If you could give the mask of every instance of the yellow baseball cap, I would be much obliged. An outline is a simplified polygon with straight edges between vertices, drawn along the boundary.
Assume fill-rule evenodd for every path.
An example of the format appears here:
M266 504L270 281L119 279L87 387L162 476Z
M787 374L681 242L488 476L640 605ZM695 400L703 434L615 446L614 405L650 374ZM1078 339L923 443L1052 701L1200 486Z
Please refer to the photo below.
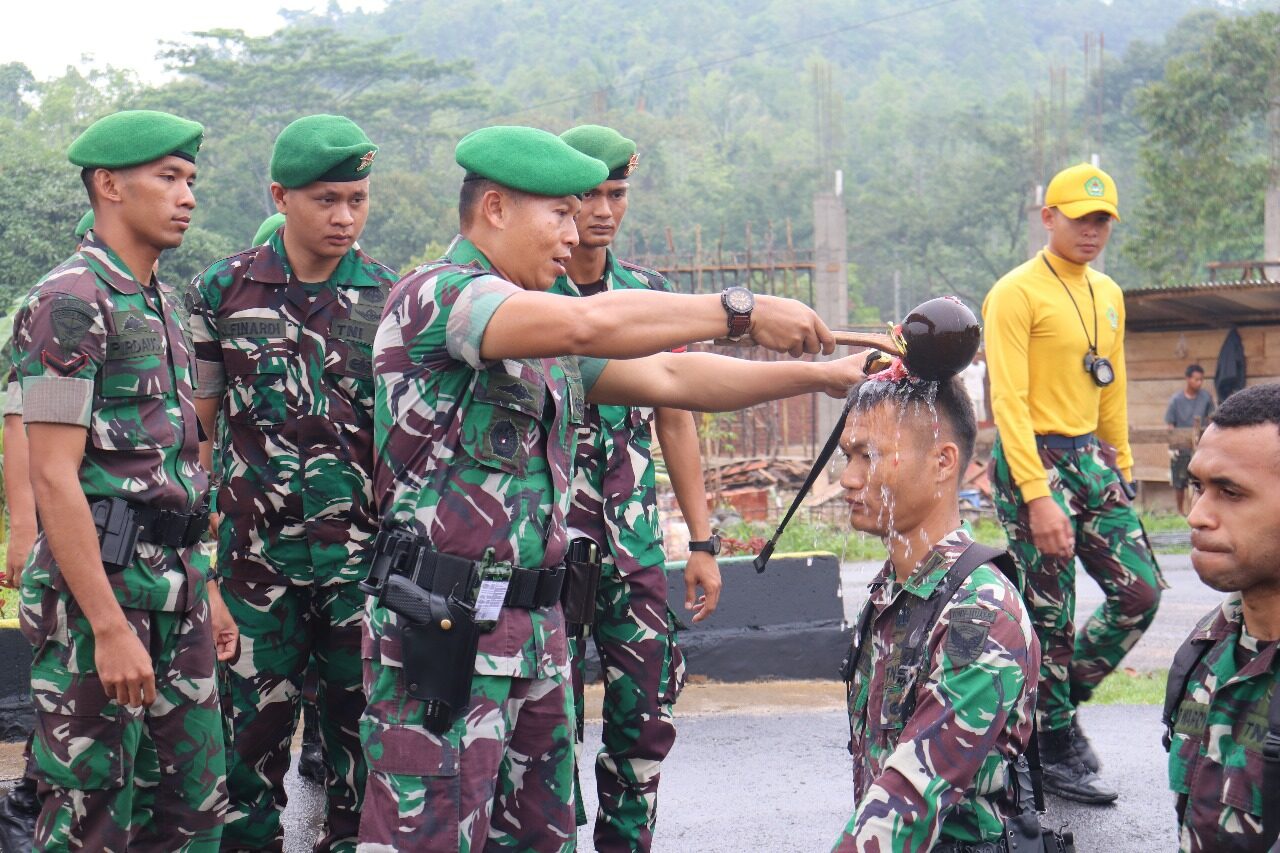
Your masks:
M1121 220L1117 209L1118 195L1114 181L1109 174L1087 162L1065 169L1053 177L1046 191L1044 202L1045 206L1059 209L1067 218L1078 219L1092 213L1100 211L1110 214L1117 222Z

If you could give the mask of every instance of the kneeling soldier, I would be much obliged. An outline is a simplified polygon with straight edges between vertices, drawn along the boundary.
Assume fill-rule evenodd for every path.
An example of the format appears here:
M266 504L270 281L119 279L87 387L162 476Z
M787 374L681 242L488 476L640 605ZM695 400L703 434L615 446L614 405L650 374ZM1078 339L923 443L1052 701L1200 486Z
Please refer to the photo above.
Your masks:
M370 770L360 842L365 851L512 849L555 852L575 848L568 652L560 599L576 441L586 402L718 410L816 390L839 394L861 378L860 361L756 363L706 354L664 352L685 343L749 331L760 344L797 354L833 348L830 333L811 310L793 301L732 291L728 296L616 291L585 299L545 293L562 274L577 239L578 195L601 184L608 167L541 130L495 127L475 132L459 142L455 158L467 171L459 203L461 230L444 259L425 265L396 283L375 340L375 484L382 526L371 575L365 677L370 703L361 728Z
M1280 524L1280 383L1249 387L1224 400L1201 439L1189 467L1195 499L1187 519L1192 529L1192 564L1204 584L1231 595L1205 615L1178 652L1169 673L1165 711L1170 785L1176 796L1180 850L1192 853L1229 850L1244 853L1268 851L1280 833Z
M1007 823L1021 812L1014 808L1015 773L1009 772L1031 738L1039 648L1023 601L1004 571L1014 571L1006 555L976 544L960 524L957 490L973 449L976 428L972 406L958 378L941 383L870 381L857 390L841 445L849 460L842 475L852 528L881 536L890 555L873 584L855 630L855 650L846 663L856 808L834 850L843 851L988 850L978 844L1002 841Z
M238 638L216 587L192 553L207 524L207 474L199 464L191 350L180 300L152 274L160 252L181 245L195 201L191 191L202 126L164 113L133 111L111 115L91 125L71 146L67 156L81 168L97 220L77 253L45 277L30 294L14 343L29 441L31 479L43 528L22 581L21 627L33 646L32 691L37 720L33 750L43 803L34 845L40 850L216 850L226 809L224 745L214 672L215 657L231 658Z

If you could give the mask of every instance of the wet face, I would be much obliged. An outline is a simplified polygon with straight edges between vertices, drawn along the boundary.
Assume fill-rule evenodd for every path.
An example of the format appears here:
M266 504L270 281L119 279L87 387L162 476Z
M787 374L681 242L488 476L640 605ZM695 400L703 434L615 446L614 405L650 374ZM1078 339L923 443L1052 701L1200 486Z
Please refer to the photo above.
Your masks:
M629 183L625 180L609 180L583 195L581 209L576 217L581 247L585 249L601 249L611 245L619 230L628 207Z
M1204 380L1204 374L1201 372L1193 372L1187 379L1187 391L1193 395L1198 393L1202 388Z
M1280 430L1273 424L1223 429L1211 424L1201 438L1188 468L1196 496L1187 520L1192 528L1192 564L1202 581L1213 589L1228 592L1280 587L1280 506Z
M114 193L108 190L120 203L118 214L133 234L143 243L161 251L180 246L191 221L191 214L196 205L193 189L196 177L196 166L180 157L168 156L149 163L112 172L109 180L114 186ZM104 195L100 184L99 195Z
M1094 260L1105 248L1111 234L1113 219L1108 213L1100 211L1088 214L1078 219L1071 219L1056 208L1043 208L1042 221L1049 234L1049 249L1057 256L1078 264L1085 264Z
M528 290L548 291L558 277L566 275L566 265L570 259L572 250L578 243L578 233L574 218L582 206L576 196L550 197L492 191L482 201L482 213L492 228L485 252L507 279ZM490 195L502 197L490 200Z
M849 521L853 529L881 537L916 529L938 500L939 492L932 450L934 442L921 437L922 432L932 432L932 423L922 424L922 418L910 418L896 405L881 403L866 411L850 413L840 443L847 459L840 481L849 510Z
M370 180L366 178L358 181L344 182L315 182L299 188L287 189L275 182L270 187L278 210L287 216L286 232L290 247L320 259L341 259L359 238L367 220L369 208Z

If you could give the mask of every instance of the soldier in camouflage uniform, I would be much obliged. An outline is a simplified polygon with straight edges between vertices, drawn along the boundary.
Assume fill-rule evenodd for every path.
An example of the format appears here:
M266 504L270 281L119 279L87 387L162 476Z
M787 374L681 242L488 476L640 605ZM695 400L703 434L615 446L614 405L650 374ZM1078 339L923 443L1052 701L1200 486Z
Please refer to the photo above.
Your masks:
M903 853L1001 841L1005 820L1013 816L1011 763L1024 751L1031 735L1039 648L1025 607L1014 585L992 564L981 565L957 586L949 573L973 540L960 524L957 489L972 452L976 429L972 406L958 378L944 383L902 383L872 379L860 388L840 443L849 460L841 477L853 528L882 537L891 556L873 582L855 633L855 653L847 671L856 808L834 849L843 852ZM931 626L915 613L932 607L939 615Z
M72 162L81 166L97 221L78 252L46 276L30 293L14 342L30 448L31 478L43 527L22 580L21 628L33 645L32 694L37 724L33 746L42 806L34 842L40 850L216 850L226 809L224 742L215 681L215 659L233 655L238 637L219 594L192 549L207 524L207 475L199 463L191 351L180 300L151 273L160 251L180 245L195 203L190 191L202 127L162 112L132 111L107 116L90 126L67 151ZM110 544L137 531L135 548Z
M1133 647L1154 618L1164 584L1132 503L1132 456L1129 445L1124 352L1124 299L1118 284L1087 264L1104 249L1117 216L1115 182L1098 168L1083 163L1059 173L1048 186L1042 217L1050 242L1037 256L1004 276L986 296L983 312L993 411L998 433L990 465L994 502L1009 539L1043 651L1037 713L1046 790L1085 803L1108 803L1119 793L1099 777L1100 761L1081 729L1076 710ZM1075 620L1076 557L1103 590L1107 599L1077 631Z
M1268 729L1280 738L1280 558L1280 394L1280 383L1248 387L1225 400L1200 440L1189 469L1196 497L1187 520L1192 528L1192 564L1203 583L1230 596L1203 617L1178 654L1170 670L1166 722L1170 727L1169 778L1176 800L1180 850L1189 853L1228 851L1264 853L1276 842L1280 824L1264 821L1269 805L1273 817L1280 812L1280 758L1264 758Z
M586 402L719 409L820 389L836 393L861 377L860 359L762 364L702 354L640 356L725 333L726 317L721 298L619 290L587 300L548 294L577 241L575 195L600 185L609 169L549 134L529 128L487 128L466 136L457 146L456 159L467 170L459 205L462 232L442 259L419 268L395 285L375 341L375 488L385 536L415 536L415 559L473 566L487 585L477 656L456 663L471 680L469 704L440 735L425 727L436 711L415 695L421 676L404 668L411 646L401 629L443 624L412 622L371 600L364 648L369 706L361 727L370 770L359 848L367 853L386 851L572 850L575 845L568 653L559 597L577 436ZM810 310L795 302L760 296L742 325L758 343L794 353L830 348L827 330ZM416 585L427 590L433 582L420 574ZM606 363L585 353L621 358Z
M572 506L568 518L571 539L586 536L602 548L603 564L596 599L596 621L587 627L594 638L605 683L602 746L594 770L599 804L594 836L597 851L648 851L652 845L661 763L674 743L673 707L684 679L684 660L676 641L676 620L668 608L665 561L658 515L651 424L659 439L679 505L691 532L691 549L685 572L688 610L697 607L694 622L711 615L717 604L720 582L703 481L697 431L691 412L681 410L588 405L578 444ZM603 162L611 171L603 183L586 193L577 218L579 237L565 276L558 280L553 292L584 296L620 289L671 290L661 274L618 260L610 248L628 206L628 178L636 166L636 144L610 128L584 124L560 136L576 149ZM584 722L585 636L570 625L573 683L579 750Z
M360 679L360 623L364 600L356 585L367 576L376 524L371 505L372 427L372 340L395 273L352 247L367 219L370 169L377 149L353 122L336 116L309 116L293 122L278 136L272 156L273 197L289 219L261 245L215 263L195 280L191 325L202 377L197 402L209 433L218 419L219 562L226 599L244 637L242 653L229 669L228 713L234 715L228 783L231 805L223 849L280 850L284 842L280 819L287 799L283 781L298 720L302 683L312 654L317 661L319 723L329 763L327 832L315 849L349 851L355 847L366 772L357 729L364 702Z

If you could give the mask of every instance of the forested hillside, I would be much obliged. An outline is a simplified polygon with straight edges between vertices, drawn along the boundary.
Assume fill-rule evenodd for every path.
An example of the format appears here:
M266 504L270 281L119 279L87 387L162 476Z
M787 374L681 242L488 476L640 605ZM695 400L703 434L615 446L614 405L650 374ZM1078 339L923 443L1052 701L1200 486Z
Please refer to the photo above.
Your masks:
M274 36L252 39L232 30L202 35L165 47L175 76L163 86L146 87L122 69L71 69L59 80L36 80L20 65L0 66L0 254L5 262L0 295L23 289L72 248L71 228L86 204L76 175L62 156L68 141L96 116L118 107L167 108L205 123L195 224L184 247L163 260L169 278L184 278L221 255L243 247L270 208L266 168L274 135L294 116L321 111L349 114L381 145L370 220L362 245L400 269L435 252L453 235L459 173L451 149L462 133L490 123L526 123L556 131L587 121L611 124L639 141L641 157L621 246L628 253L666 252L668 228L678 252L691 252L696 228L706 246L741 247L749 225L756 249L782 241L788 222L797 245L810 242L812 197L841 168L848 215L852 299L861 319L888 319L892 273L900 270L906 304L932 293L955 292L977 301L995 277L1025 256L1025 205L1033 188L1062 166L1097 153L1119 182L1124 218L1108 254L1108 270L1128 287L1201 276L1207 260L1257 257L1261 251L1262 194L1267 178L1266 91L1280 76L1278 3L1195 0L808 0L556 4L539 0L392 0L382 12L297 16ZM1198 176L1215 217L1182 190ZM1086 81L1086 36L1095 49ZM1223 75L1226 54L1241 66ZM1191 95L1208 87L1210 95L1199 105Z

